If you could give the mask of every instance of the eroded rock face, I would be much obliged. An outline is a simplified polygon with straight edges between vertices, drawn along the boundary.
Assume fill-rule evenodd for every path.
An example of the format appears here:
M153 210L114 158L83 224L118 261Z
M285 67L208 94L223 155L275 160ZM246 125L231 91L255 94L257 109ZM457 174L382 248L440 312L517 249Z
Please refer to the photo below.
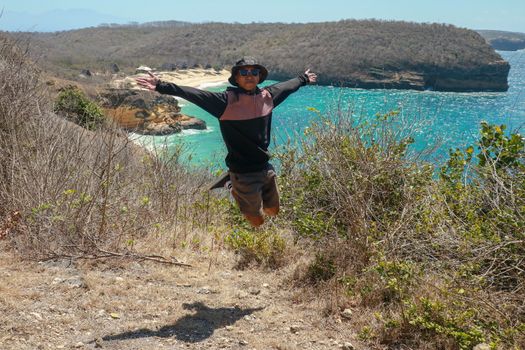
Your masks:
M387 88L442 91L470 92L477 91L508 91L508 85L507 78L510 67L508 62L502 60L493 62L484 66L471 69L459 69L427 68L415 71L397 71L399 72L371 70L366 75L358 78L353 82L356 87L367 88Z
M386 69L372 68L352 72L343 78L319 72L318 83L322 85L330 85L369 89L401 89L447 91L462 92L493 91L498 92L507 91L509 87L507 78L510 68L510 64L502 59L472 68L462 67L445 68L441 67L424 67L390 68ZM290 75L283 71L274 71L269 74L269 79L280 80L290 79Z
M190 129L204 130L207 128L206 124L203 120L193 117L184 115L180 115L178 122L183 130Z
M493 62L484 66L473 69L443 69L427 73L425 77L425 87L430 87L434 90L439 91L474 92L475 91L507 91L509 87L507 77L511 66L505 61L502 60Z
M489 41L489 42L493 48L497 50L510 51L515 51L525 49L525 39L514 39L499 38Z
M107 115L116 121L119 125L128 130L149 135L165 135L177 133L184 129L206 129L206 125L204 121L193 117L182 115L176 99L171 96L161 95L157 93L145 90L119 89L108 89L100 93L99 102L104 109Z

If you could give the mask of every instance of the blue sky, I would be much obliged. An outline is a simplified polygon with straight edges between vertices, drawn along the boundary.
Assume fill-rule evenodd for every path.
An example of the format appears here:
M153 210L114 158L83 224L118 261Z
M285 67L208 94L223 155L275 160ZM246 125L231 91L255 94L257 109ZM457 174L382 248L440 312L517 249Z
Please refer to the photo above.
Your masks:
M209 21L246 23L253 22L308 22L331 21L350 18L359 19L372 18L390 20L401 20L417 22L429 22L448 23L473 29L489 29L525 32L525 0L301 0L267 0L259 1L205 0L157 0L153 1L135 0L1 0L0 7L3 11L0 21L0 30L21 31L44 31L65 30L96 25L110 22L114 23L143 22L162 20L175 20L193 22L205 22Z

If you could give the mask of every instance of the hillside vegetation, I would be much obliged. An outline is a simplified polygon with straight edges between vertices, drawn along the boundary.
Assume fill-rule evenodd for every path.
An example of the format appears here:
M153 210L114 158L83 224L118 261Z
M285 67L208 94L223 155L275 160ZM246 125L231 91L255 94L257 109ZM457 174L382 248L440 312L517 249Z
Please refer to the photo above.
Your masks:
M197 65L219 67L229 67L243 55L255 55L270 69L270 78L281 79L292 77L308 68L319 72L319 83L363 87L383 87L446 90L507 90L508 65L475 31L442 24L421 24L401 22L370 20L345 20L337 22L298 24L269 23L261 24L232 24L218 23L192 24L176 23L90 28L79 30L51 33L25 33L33 43L35 56L42 65L51 70L70 77L78 75L81 69L107 71L110 64L115 63L129 72L140 65L160 67L164 64L181 67Z
M64 258L95 261L104 258L111 268L115 258L156 261L176 265L179 253L188 248L198 260L230 251L237 253L236 268L252 268L251 275L266 269L266 279L283 278L288 282L279 291L289 290L290 305L316 300L316 312L337 324L332 328L349 330L370 349L471 349L480 344L485 349L524 349L525 343L525 139L519 134L505 131L505 126L482 123L478 142L465 149L451 150L448 160L436 170L435 164L426 164L410 149L418 125L409 124L396 110L383 115L367 116L343 106L327 115L319 114L300 144L287 146L275 152L281 163L282 214L259 229L249 228L236 207L224 193L208 193L206 184L211 175L192 172L180 162L177 152L169 157L152 154L137 148L117 129L105 123L87 123L88 130L68 121L53 112L53 103L38 70L13 43L0 37L0 163L0 236L21 259L50 260ZM16 339L25 338L24 330L0 321L0 332ZM81 304L88 314L97 314L99 300L113 297L102 293L93 295L93 302ZM144 330L143 306L137 302L132 328ZM96 291L102 283L83 286L82 294ZM164 327L153 333L161 337L175 337ZM15 307L5 303L0 297L0 310L7 313ZM81 103L88 112L95 110L90 104ZM71 330L85 322L70 322ZM265 340L275 335L263 329ZM317 331L326 328L324 323L316 323ZM276 316L261 313L261 317L272 318Z
M506 31L484 30L477 30L487 41L493 48L497 50L508 51L514 51L518 50L525 49L525 33L510 32Z

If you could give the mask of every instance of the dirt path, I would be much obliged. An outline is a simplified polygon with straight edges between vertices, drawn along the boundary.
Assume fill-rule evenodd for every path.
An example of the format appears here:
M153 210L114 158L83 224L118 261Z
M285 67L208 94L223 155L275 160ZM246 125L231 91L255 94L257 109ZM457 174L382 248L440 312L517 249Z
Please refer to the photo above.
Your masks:
M194 267L185 268L146 263L130 262L123 264L76 265L66 261L39 263L20 262L1 249L0 257L0 349L119 349L278 349L282 350L301 349L351 349L350 343L358 348L349 324L341 320L321 316L319 301L310 303L294 303L296 290L288 289L286 281L287 272L281 271L266 273L259 270L236 270L227 265L228 257L221 263L210 264L210 260L196 254L186 258Z

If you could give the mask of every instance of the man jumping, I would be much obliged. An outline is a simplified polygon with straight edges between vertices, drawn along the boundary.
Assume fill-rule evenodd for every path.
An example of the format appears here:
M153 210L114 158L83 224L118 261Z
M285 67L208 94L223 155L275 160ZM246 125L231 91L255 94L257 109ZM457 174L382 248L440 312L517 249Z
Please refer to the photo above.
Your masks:
M225 161L229 169L229 178L231 182L231 192L244 216L256 228L264 223L264 215L275 216L279 211L279 196L277 187L275 170L269 162L270 156L268 149L270 139L272 111L291 94L306 84L316 82L318 76L308 70L296 78L261 88L257 86L268 77L268 70L251 57L244 57L232 67L229 81L233 86L222 92L212 92L164 82L149 72L149 77L135 79L139 85L150 90L183 98L197 105L219 119L221 133L228 152Z

